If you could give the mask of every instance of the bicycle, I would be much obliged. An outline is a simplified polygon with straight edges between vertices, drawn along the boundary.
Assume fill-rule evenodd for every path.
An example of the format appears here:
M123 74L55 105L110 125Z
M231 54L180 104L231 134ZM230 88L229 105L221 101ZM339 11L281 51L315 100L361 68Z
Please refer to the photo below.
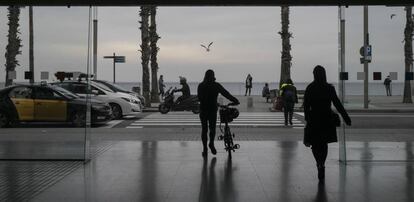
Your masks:
M219 105L220 123L219 127L222 134L222 135L218 136L218 140L224 140L224 144L226 152L228 152L229 159L230 158L232 158L232 152L235 152L235 150L240 148L240 144L234 144L233 139L235 136L235 134L231 132L230 128L228 124L232 122L233 120L239 116L239 111L235 108L230 107L230 106L235 104L230 103L232 104L224 105ZM222 128L222 127L222 123L224 123L224 132Z

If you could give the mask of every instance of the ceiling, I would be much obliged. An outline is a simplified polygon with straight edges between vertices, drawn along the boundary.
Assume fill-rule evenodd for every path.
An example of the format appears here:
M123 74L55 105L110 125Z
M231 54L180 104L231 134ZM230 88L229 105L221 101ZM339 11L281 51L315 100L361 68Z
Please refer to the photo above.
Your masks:
M398 6L402 6L408 4L414 6L414 0L0 0L0 6L18 5L25 6L31 5L36 6L113 6L133 6L148 5L171 6L279 6L283 5L298 6L334 6L343 5L347 6L358 5L377 5Z

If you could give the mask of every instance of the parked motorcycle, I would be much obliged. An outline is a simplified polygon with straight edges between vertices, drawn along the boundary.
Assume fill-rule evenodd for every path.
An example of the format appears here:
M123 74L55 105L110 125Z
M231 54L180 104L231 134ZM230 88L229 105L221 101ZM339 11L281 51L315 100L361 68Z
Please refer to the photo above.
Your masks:
M164 97L165 95L164 100L159 106L159 112L163 114L165 114L169 112L170 111L191 111L195 114L199 114L200 110L199 108L200 104L197 96L193 95L186 99L181 101L180 103L176 103L174 100L175 96L173 95L176 89L175 87L172 91L172 87L171 87L165 92Z

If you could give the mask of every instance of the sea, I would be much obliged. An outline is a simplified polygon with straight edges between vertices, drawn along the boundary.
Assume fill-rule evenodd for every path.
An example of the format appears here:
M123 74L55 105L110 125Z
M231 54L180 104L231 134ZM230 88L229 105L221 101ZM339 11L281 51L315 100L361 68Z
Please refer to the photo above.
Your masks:
M244 82L220 82L226 90L227 89L232 95L245 95L245 86ZM363 82L347 82L345 86L346 95L363 95ZM386 95L385 88L382 82L378 82L374 83L369 83L369 95ZM400 82L393 82L391 86L393 95L403 95L404 83ZM251 95L261 95L264 86L266 82L254 82L253 87L251 91ZM140 87L142 86L140 82L117 82L117 84L129 90L133 87ZM188 82L192 94L196 94L199 82ZM179 82L165 82L166 90L170 87L174 88L175 87L180 88ZM294 83L298 90L305 90L308 83L300 83ZM279 84L277 82L273 83L269 83L269 89L278 89ZM0 88L4 88L4 83L0 82ZM337 83L332 83L337 89L338 85ZM25 82L17 82L22 84Z

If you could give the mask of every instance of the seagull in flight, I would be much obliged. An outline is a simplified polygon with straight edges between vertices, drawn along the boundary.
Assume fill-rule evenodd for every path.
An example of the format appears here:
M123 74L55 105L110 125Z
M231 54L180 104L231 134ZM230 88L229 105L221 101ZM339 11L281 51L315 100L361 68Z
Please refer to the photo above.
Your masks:
M397 15L395 14L391 14L390 17L391 19Z
M208 53L210 50L210 46L214 43L212 42L211 41L207 47L205 45L201 44L201 47L205 48Z

